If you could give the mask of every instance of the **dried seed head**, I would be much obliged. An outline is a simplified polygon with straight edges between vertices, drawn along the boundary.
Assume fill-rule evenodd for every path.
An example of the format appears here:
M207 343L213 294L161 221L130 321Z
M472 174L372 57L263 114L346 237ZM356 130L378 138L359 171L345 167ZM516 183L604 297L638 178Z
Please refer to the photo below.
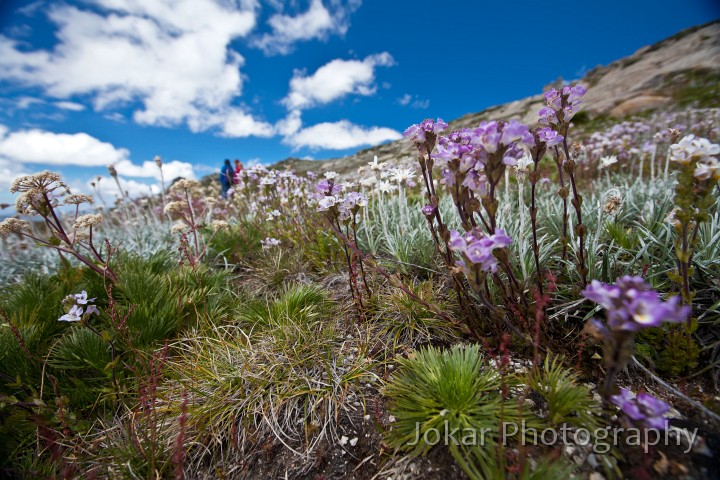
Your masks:
M181 179L176 182L171 186L169 190L171 193L182 194L187 190L192 190L192 189L200 187L200 183L198 181L190 179Z
M92 196L84 194L71 194L65 198L63 203L67 205L78 205L84 203L89 203L91 204L95 202Z
M80 216L76 219L73 228L75 230L83 230L102 223L103 219L102 214L89 214Z
M156 155L153 159L156 165L160 168L162 167L162 160L160 156L158 155Z
M67 185L62 181L62 177L58 173L45 170L45 171L26 176L22 176L15 179L12 184L10 189L10 193L25 192L32 190L38 190L42 192L48 193L60 188L68 189Z
M216 232L216 231L228 229L230 226L227 221L221 220L213 220L211 224L211 226L212 230Z
M181 214L185 212L186 206L186 202L182 201L173 201L165 205L164 210L164 214Z
M30 230L30 225L27 221L15 218L7 218L0 223L0 236L4 237L12 233L20 233L24 231Z

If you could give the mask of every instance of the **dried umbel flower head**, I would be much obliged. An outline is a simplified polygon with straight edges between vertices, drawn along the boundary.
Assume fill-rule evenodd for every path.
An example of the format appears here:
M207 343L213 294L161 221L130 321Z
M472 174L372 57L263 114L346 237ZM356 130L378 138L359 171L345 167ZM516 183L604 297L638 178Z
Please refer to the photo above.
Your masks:
M42 214L40 215L50 213L41 190L35 189L23 192L17 199L15 206L17 213L24 215L33 215Z
M73 194L66 196L63 203L66 205L77 205L87 203L93 204L94 200L91 195L81 194Z
M171 228L171 233L174 234L181 234L185 232L188 228L188 227L185 223L181 222L176 222Z
M67 185L62 181L62 177L58 173L45 170L45 171L25 176L19 177L13 181L10 190L11 193L34 191L48 193L60 188L68 190Z
M108 171L111 176L113 177L117 177L118 173L113 164L110 164L108 167Z
M160 156L158 155L156 155L153 159L156 165L160 168L162 167L162 160Z
M30 225L27 221L15 218L7 218L0 223L0 236L6 236L12 233L21 233L30 230Z
M168 190L172 193L179 194L183 194L187 191L200 187L200 183L198 181L190 179L181 179L174 183Z
M612 189L605 194L603 208L603 214L613 215L619 211L622 206L623 202L619 192L615 189Z
M222 230L224 230L229 229L230 225L226 221L220 220L213 220L211 224L211 229L215 232Z
M78 217L75 221L73 228L75 230L83 230L99 224L103 222L103 218L102 214L86 214Z
M185 214L187 204L183 201L173 201L165 205L164 210L164 214Z

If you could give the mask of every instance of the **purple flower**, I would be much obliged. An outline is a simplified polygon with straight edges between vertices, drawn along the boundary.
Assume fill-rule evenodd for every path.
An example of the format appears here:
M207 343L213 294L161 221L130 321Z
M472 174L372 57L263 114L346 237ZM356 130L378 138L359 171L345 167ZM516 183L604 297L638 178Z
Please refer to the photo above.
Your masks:
M513 142L523 139L525 135L529 132L529 127L526 125L521 123L516 120L512 120L504 126L502 133L501 142L506 145L508 145Z
M548 127L545 127L538 130L538 136L541 141L547 144L548 147L556 145L562 143L563 137L554 130Z
M481 270L488 272L493 272L497 271L497 260L493 254L493 250L508 246L513 241L505 233L502 229L496 229L494 234L489 236L484 235L479 229L474 229L463 236L458 232L454 230L450 232L450 239L448 243L451 249L460 252L467 261L471 264L480 266Z
M427 140L427 132L436 135L448 127L448 124L439 118L437 120L427 119L420 123L412 125L406 129L403 135L411 140L418 145L424 144Z
M662 416L671 408L668 404L646 393L641 393L636 395L627 389L622 388L620 394L611 396L610 400L622 410L624 414L628 416L633 423L660 430L665 430L668 425L668 420Z
M581 103L581 97L587 92L586 88L579 84L577 85L564 87L559 91L552 89L546 92L544 96L547 106L542 108L539 112L540 117L539 122L545 125L567 125L578 110Z
M89 302L91 302L95 301L95 298L88 299L87 297L87 293L84 289L80 294L75 294L74 297L75 300L78 305L85 305Z
M679 305L680 297L673 297L665 302L661 301L658 293L650 288L642 278L636 277L624 276L613 285L604 284L594 279L583 291L582 295L604 307L606 311L607 324L611 330L621 330L635 332L648 327L657 327L663 322L670 322L679 323L686 320L690 312L689 307Z
M83 308L78 305L73 305L69 312L65 315L61 316L58 320L60 321L75 322L82 320Z
M333 183L327 180L321 180L316 186L316 191L326 195L335 195L340 192L341 186Z
M426 205L422 207L422 213L427 217L433 217L436 211L436 207L431 204Z

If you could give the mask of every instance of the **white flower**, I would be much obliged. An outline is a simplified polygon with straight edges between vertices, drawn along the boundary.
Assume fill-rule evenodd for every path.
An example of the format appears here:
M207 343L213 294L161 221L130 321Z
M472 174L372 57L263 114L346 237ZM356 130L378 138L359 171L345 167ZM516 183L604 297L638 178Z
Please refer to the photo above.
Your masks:
M336 178L338 174L336 172L332 171L329 171L324 173L324 177L329 180L335 179Z
M397 187L393 185L386 181L381 181L377 184L376 188L378 192L383 193L390 193L396 189Z
M383 162L378 163L378 157L374 155L374 159L373 161L368 163L369 166L372 171L380 171L384 169L386 164L387 163Z
M371 187L377 183L377 178L373 176L374 177L370 177L364 178L359 181L360 185L367 188Z
M267 237L266 236L265 240L261 240L261 245L264 250L269 249L280 244L281 242L275 238Z
M399 185L401 185L411 179L415 177L414 169L410 168L406 168L398 167L399 168L394 168L390 170L390 178Z
M65 315L61 316L58 320L60 321L75 322L82 320L83 308L78 305L73 305L69 312Z
M326 196L321 199L318 203L318 207L317 211L326 211L328 210L336 204L338 200L336 196L330 195L331 196Z
M520 160L518 160L516 165L515 166L516 170L519 171L523 172L527 171L528 167L533 164L532 156L528 155L524 155Z
M611 156L607 156L603 157L600 159L600 163L598 167L599 169L603 169L608 167L618 162L618 160L617 156L613 155Z
M670 146L670 160L681 163L688 163L694 159L701 161L705 161L714 156L720 154L720 145L711 143L710 141L704 138L695 137L694 135L687 135L677 143Z
M698 179L702 180L706 180L712 177L716 179L720 178L720 163L717 158L713 157L708 157L703 160L698 162L694 171L694 176Z

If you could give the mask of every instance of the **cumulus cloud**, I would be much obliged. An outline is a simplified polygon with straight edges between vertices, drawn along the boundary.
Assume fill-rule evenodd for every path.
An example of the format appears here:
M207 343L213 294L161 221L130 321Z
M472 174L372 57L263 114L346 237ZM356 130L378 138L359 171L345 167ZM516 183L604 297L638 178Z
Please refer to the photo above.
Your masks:
M297 132L301 128L302 124L301 112L298 110L291 110L285 118L276 123L275 128L278 133L284 136L289 136Z
M102 180L98 182L96 178L86 181L85 190L90 193L95 193L96 189L100 192L101 197L108 202L123 195L118 188L117 184L113 179L101 176ZM156 194L160 193L160 187L156 184L149 184L137 181L120 178L119 181L122 188L131 198L152 194ZM96 187L92 187L91 182L95 183Z
M62 4L51 7L48 12L49 20L57 26L58 44L51 50L31 50L6 36L0 36L0 79L13 80L43 89L47 95L64 101L80 94L90 98L96 111L110 109L118 105L139 105L132 116L137 123L170 127L185 123L211 128L218 127L226 134L237 136L254 135L258 128L252 121L236 122L227 128L223 123L211 120L219 115L249 115L231 105L231 101L242 93L242 76L240 71L245 59L229 46L233 40L247 36L255 26L257 3L253 0L219 2L211 0L97 0L93 11Z
M324 122L300 130L284 139L284 142L295 148L308 147L314 149L331 149L338 150L352 148L365 145L375 145L390 140L397 140L403 136L398 131L388 128L375 126L367 128L353 124L345 119L337 122Z
M253 44L260 48L267 54L286 54L292 51L294 44L299 41L306 41L314 39L324 40L333 34L344 35L349 27L349 16L361 5L361 0L330 0L327 8L321 0L311 0L308 10L295 16L279 13L274 14L268 21L272 31L256 39ZM283 5L276 2L271 2L277 10Z
M101 141L85 133L66 134L50 132L36 129L28 130L23 130L7 133L7 128L0 128L0 159L18 164L74 165L91 167L96 166L104 166L127 159L129 154L128 149L118 148L109 143Z
M133 164L129 157L130 153L127 149L116 147L110 143L101 141L85 133L64 134L35 129L10 132L6 126L0 124L0 187L6 188L17 177L28 173L28 165L39 164L60 167L65 166L104 167L113 164L121 177L161 179L160 171L154 161L148 160L140 164ZM178 177L196 178L192 164L177 160L163 161L163 170L166 182ZM128 188L138 194L148 192L144 183L128 179ZM109 191L117 187L103 187Z
M114 166L120 176L138 178L153 178L157 180L161 180L161 176L160 171L154 161L148 160L139 165L135 164L128 160L122 160L114 164ZM175 178L179 177L190 178L195 178L195 175L192 164L176 160L168 162L163 161L163 174L166 181L170 181Z
M283 101L284 105L290 110L305 109L324 104L351 94L368 96L374 94L376 90L375 81L375 68L381 66L394 66L394 59L387 51L377 54L368 56L363 60L349 60L335 59L319 68L314 74L307 76L305 72L296 70L290 82L290 91Z

